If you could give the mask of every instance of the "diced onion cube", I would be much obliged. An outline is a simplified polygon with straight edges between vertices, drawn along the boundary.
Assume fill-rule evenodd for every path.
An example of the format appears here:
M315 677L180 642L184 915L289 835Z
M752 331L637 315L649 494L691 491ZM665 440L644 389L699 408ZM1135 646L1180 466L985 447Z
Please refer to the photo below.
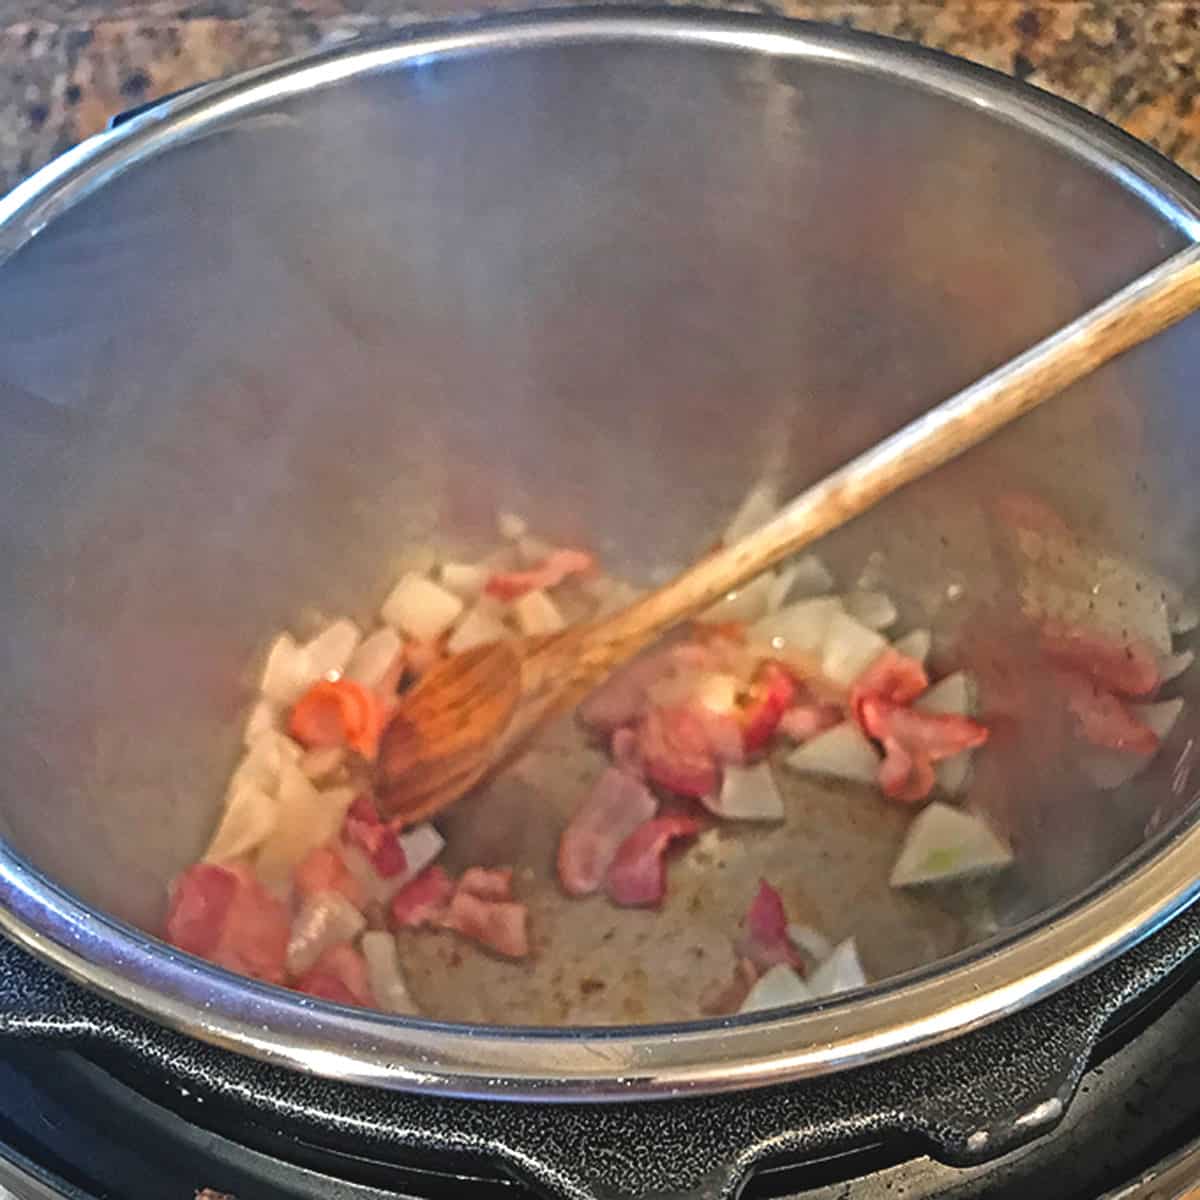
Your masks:
M293 975L300 975L310 969L327 949L356 938L366 925L365 917L340 892L322 891L308 898L302 906L293 923L286 954L287 969Z
M347 619L341 619L331 623L303 647L310 683L322 678L340 677L362 639L361 631L355 623Z
M778 964L767 971L758 979L744 1000L739 1012L743 1014L777 1008L788 1007L806 1002L814 998L812 992L795 970L785 964Z
M786 766L807 773L862 783L875 784L878 777L880 757L874 746L853 722L847 721L815 736L788 755L784 761Z
M371 991L377 1005L384 1011L401 1015L416 1015L419 1011L411 996L401 971L395 937L389 932L376 930L364 933L360 941L360 947L366 963Z
M998 870L1009 865L1013 857L1010 849L979 817L935 800L912 820L890 877L891 886L900 887L947 881Z
M260 685L261 692L271 702L282 707L291 706L310 684L310 675L306 655L291 636L286 632L279 635L272 644L269 650Z
M887 640L843 611L837 611L831 616L827 630L821 669L826 678L836 685L847 688L888 648Z
M410 573L401 577L382 607L381 616L384 622L416 640L429 641L436 639L456 621L464 607L462 600L456 595L421 575Z
M250 782L241 782L231 788L221 820L204 855L206 861L219 863L242 857L257 849L274 831L277 817L277 804L273 796Z
M447 650L452 654L459 654L481 645L492 644L503 640L510 634L499 614L499 605L487 597L481 597L479 601L458 623L447 642Z
M359 646L347 664L345 672L346 677L371 690L380 688L388 675L396 666L397 659L403 648L403 641L392 628L383 627L370 634Z
M701 802L713 813L728 820L777 821L784 819L784 804L770 764L764 761L748 767L728 763L724 768L721 789L717 796L704 797Z
M440 566L439 577L441 585L465 601L472 601L481 594L488 580L490 572L486 567L475 564L448 562Z
M513 609L520 631L527 636L535 636L546 635L558 632L566 627L566 621L552 599L544 591L533 590L518 598L513 604Z

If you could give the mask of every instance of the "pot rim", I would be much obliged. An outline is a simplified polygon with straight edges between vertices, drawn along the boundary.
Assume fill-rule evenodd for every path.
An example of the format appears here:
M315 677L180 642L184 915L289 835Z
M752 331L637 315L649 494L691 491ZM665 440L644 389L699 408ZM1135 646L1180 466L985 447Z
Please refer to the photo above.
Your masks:
M877 1061L951 1039L1037 1002L1131 948L1192 903L1200 892L1200 812L1185 814L1083 895L1002 938L843 999L779 1013L668 1026L549 1030L454 1025L345 1008L246 980L196 959L85 905L0 841L0 930L74 980L167 1026L253 1058L348 1082L464 1097L552 1101L624 1101L779 1084ZM779 19L702 10L568 9L422 26L379 41L356 42L207 84L154 107L64 154L0 200L0 264L75 203L132 166L285 98L434 57L594 42L688 45L818 61L888 75L977 106L1093 165L1152 206L1187 241L1200 240L1200 184L1145 145L1075 106L975 64L885 38Z

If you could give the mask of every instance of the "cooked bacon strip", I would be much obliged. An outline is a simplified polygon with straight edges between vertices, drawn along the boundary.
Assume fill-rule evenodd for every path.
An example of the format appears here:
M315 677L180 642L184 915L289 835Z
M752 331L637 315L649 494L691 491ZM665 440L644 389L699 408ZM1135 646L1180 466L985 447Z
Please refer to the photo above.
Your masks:
M929 686L928 677L921 663L900 653L892 647L881 654L859 677L852 686L850 694L850 712L866 732L861 710L864 700L872 697L882 699L894 705L907 705L922 695Z
M389 909L392 922L397 927L417 928L434 923L447 908L456 886L441 866L432 865L398 890L392 898Z
M740 711L743 751L747 756L762 751L774 735L782 718L795 698L797 689L794 679L782 665L769 659L759 666L750 685L748 696Z
M1153 755L1159 747L1159 739L1155 732L1140 722L1130 711L1124 702L1091 679L1078 673L1066 670L1057 672L1060 685L1065 693L1068 708L1075 720L1081 736L1093 746L1147 756Z
M525 570L497 572L492 575L485 586L485 591L488 595L504 600L513 600L532 591L553 588L572 575L587 573L595 567L595 559L590 553L574 549L559 549L554 551L538 566Z
M396 832L382 820L374 801L368 793L364 792L355 797L343 824L342 835L346 842L361 849L381 878L388 879L404 873L408 867L407 858Z
M713 747L708 715L698 712L700 706L680 705L674 707L651 709L639 725L639 748L646 779L679 795L696 798L714 794L720 789L721 773Z
M296 981L294 989L309 995L334 1002L354 1006L375 1007L375 1000L370 987L368 971L362 955L350 944L342 943L328 948L313 966Z
M526 957L529 952L526 905L513 901L497 901L483 899L460 887L455 893L445 913L439 920L441 925L507 958L518 959Z
M786 914L782 899L777 890L762 879L758 890L748 910L745 920L746 933L738 943L739 956L753 963L760 972L781 963L800 969L804 968L804 958L788 938Z
M652 818L659 803L642 781L616 768L607 769L575 811L560 840L557 861L558 876L564 891L573 896L588 895L599 890L620 846L633 831Z
M306 899L319 893L330 891L339 893L360 911L365 909L367 900L362 883L348 868L342 855L335 846L325 845L313 849L293 872L293 888L299 896Z
M1136 639L1124 641L1094 630L1056 620L1046 620L1041 625L1040 643L1043 653L1060 667L1087 676L1104 690L1124 696L1137 697L1149 695L1158 687L1161 678L1154 648Z
M621 844L606 875L605 884L609 897L618 905L629 907L658 907L666 895L666 853L673 840L695 837L704 826L698 818L684 814L674 814L654 818L640 825Z
M467 892L483 900L511 900L513 871L512 867L494 868L472 867L465 870L458 883L459 890Z

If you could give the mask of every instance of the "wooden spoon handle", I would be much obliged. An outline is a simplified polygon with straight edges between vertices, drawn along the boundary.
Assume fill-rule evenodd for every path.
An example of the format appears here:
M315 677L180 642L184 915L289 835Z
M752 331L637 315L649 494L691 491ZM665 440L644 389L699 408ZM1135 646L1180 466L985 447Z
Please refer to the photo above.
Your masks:
M702 610L779 561L864 512L888 496L953 459L1103 365L1200 308L1200 243L1188 247L1054 334L913 421L803 492L756 532L707 556L667 585L652 592L615 617L592 628L591 642L641 646L678 622Z

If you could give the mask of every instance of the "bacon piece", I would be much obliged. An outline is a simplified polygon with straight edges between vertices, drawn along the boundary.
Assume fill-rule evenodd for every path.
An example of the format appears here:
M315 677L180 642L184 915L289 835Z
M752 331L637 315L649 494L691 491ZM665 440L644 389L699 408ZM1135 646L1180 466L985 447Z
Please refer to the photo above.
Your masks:
M607 769L577 808L560 839L557 861L558 876L564 891L573 896L592 894L599 889L620 846L633 831L654 816L658 806L657 800L642 781L616 768Z
M391 901L389 909L392 922L396 927L418 928L435 922L445 910L455 890L455 884L441 867L433 864L397 891Z
M864 701L870 697L882 699L894 705L907 705L920 696L929 686L928 677L921 663L900 653L893 648L888 648L855 680L850 693L850 712L865 731L861 709Z
M879 777L880 787L889 798L911 803L929 796L935 781L933 764L967 750L983 745L988 739L988 728L964 716L919 712L879 697L867 696L860 702L860 718L864 731L882 744L885 754Z
M639 746L645 774L648 780L679 795L696 798L714 794L720 789L721 773L713 749L707 717L696 711L699 706L679 705L649 710L639 726Z
M507 958L520 959L528 955L527 909L525 904L513 901L497 901L483 899L459 887L439 923L443 926Z
M513 869L509 867L495 868L471 867L466 870L461 877L458 884L459 889L484 900L510 900L512 896L512 885Z
M306 899L321 892L331 891L340 893L353 905L361 911L366 908L367 898L362 884L348 868L342 855L335 846L323 845L313 849L296 868L293 874L293 887L300 896Z
M601 733L609 734L640 719L648 707L648 694L655 685L684 671L717 670L717 661L706 647L692 643L683 643L658 649L643 655L615 673L580 706L579 715L582 722L591 729Z
M591 571L595 565L595 559L591 554L575 549L557 549L538 565L530 569L495 573L489 578L484 590L488 595L504 600L513 600L532 591L550 589L561 583L570 576Z
M805 742L820 733L841 723L843 717L840 709L833 705L816 703L807 703L791 706L782 716L779 723L778 731L797 742Z
M408 866L406 855L395 831L383 821L371 796L364 792L357 796L347 813L343 826L342 835L346 842L361 849L370 861L377 874L385 879L392 878L405 872Z
M764 880L760 880L759 888L748 910L745 920L746 934L739 940L738 951L741 957L752 962L760 972L781 963L803 970L805 965L802 955L789 939L787 931L787 918L782 899L778 891Z
M1136 639L1123 641L1095 630L1056 620L1045 620L1041 627L1040 643L1043 653L1058 666L1090 678L1104 690L1124 696L1135 697L1149 695L1159 686L1160 678L1157 657L1152 647Z
M1159 749L1159 739L1156 733L1137 719L1122 700L1087 677L1071 671L1058 671L1058 680L1066 695L1067 704L1082 737L1091 744L1099 747L1147 756L1153 755Z
M174 886L166 926L167 939L180 948L226 968L268 982L283 982L290 921L286 906L271 895L244 864L219 865L200 863L183 872Z
M740 711L743 749L746 756L756 753L766 746L774 734L784 714L795 699L797 688L791 675L781 664L769 659L759 666L750 685L748 697Z
M622 842L608 870L605 881L607 893L614 903L627 907L658 907L663 900L666 892L666 853L673 840L695 837L702 829L704 824L695 817L685 814L673 814L654 818L643 823Z
M701 1011L710 1015L726 1015L738 1012L759 977L759 970L750 958L740 957L736 963L732 979L727 983L709 988L701 997L700 1004Z
M374 1007L375 1001L370 987L368 970L363 956L349 944L343 943L328 948L313 966L295 982L295 990L329 1001L353 1006Z

